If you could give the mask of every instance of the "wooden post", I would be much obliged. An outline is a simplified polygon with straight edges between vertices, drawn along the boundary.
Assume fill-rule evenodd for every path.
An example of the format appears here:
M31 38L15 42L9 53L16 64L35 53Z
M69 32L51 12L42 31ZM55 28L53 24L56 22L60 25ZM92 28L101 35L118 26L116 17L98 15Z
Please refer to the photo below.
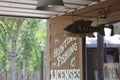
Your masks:
M98 80L104 80L103 75L103 71L104 57L104 41L103 36L98 33L97 40L97 66L98 76Z
M43 76L44 72L44 51L42 49L41 54L41 80L44 80L44 76L43 78L44 74Z

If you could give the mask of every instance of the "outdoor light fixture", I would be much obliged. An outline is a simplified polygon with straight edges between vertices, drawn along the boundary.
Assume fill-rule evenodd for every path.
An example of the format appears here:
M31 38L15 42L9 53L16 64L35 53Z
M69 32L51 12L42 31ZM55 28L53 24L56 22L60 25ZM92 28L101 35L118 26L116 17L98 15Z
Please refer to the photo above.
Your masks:
M105 30L106 28L105 32L106 34L106 32L110 34L107 35L113 36L114 34L114 26L111 24L105 24ZM106 31L107 30L109 31Z
M42 10L55 11L60 9L64 9L64 5L63 0L39 0L37 6L36 10L37 9L38 10Z

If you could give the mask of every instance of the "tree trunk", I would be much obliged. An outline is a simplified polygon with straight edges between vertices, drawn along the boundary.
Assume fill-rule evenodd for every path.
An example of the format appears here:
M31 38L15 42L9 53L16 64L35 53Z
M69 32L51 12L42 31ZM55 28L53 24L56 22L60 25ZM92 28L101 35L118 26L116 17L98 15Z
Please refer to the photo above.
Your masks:
M11 69L12 71L12 80L16 80L16 64L15 66L16 61L15 57L12 57Z
M7 68L7 49L4 50L5 56L5 75L4 79L7 80L8 73Z
M16 44L18 37L19 32L21 27L24 20L25 19L20 19L18 25L17 23L17 28L13 37L12 38L12 54L11 52L12 56L12 62L11 66L12 74L12 80L17 80L16 75L16 55L17 53Z
M22 67L22 80L25 80L26 79L25 72L25 68L26 70L25 65L25 60L23 58Z
M2 80L2 72L0 70L0 80Z

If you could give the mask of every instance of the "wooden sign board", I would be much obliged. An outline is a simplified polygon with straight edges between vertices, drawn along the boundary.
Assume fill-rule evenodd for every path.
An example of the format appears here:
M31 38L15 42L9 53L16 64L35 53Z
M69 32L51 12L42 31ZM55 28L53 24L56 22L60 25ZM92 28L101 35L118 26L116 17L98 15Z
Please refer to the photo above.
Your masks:
M81 72L80 67L79 50L79 46L78 42L79 44L79 40L78 38L70 37L66 37L58 44L54 44L54 43L52 44L57 46L55 47L51 50L51 54L52 53L50 57L51 63L51 72L50 70L51 74L51 80L80 80L80 76Z
M82 39L73 37L69 37L65 36L62 30L63 30L63 28L70 24L68 20L70 19L66 20L63 21L65 22L62 22L58 20L59 23L57 25L57 21L56 23L52 23L50 29L51 29L50 36L50 80L82 80Z

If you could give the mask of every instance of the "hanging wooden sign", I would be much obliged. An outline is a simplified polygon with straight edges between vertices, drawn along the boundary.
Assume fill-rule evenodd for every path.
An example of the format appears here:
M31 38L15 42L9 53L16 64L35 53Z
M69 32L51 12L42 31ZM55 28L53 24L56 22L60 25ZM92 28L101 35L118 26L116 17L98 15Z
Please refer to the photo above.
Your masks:
M51 53L51 59L50 57L51 63L51 71L50 69L51 76L51 80L80 80L81 73L80 66L79 47L79 43L78 45L79 40L78 38L70 37L66 37L62 40L61 41L63 42L59 42L51 51L52 55ZM62 36L59 36L59 39L62 39ZM53 45L55 45L54 43Z

